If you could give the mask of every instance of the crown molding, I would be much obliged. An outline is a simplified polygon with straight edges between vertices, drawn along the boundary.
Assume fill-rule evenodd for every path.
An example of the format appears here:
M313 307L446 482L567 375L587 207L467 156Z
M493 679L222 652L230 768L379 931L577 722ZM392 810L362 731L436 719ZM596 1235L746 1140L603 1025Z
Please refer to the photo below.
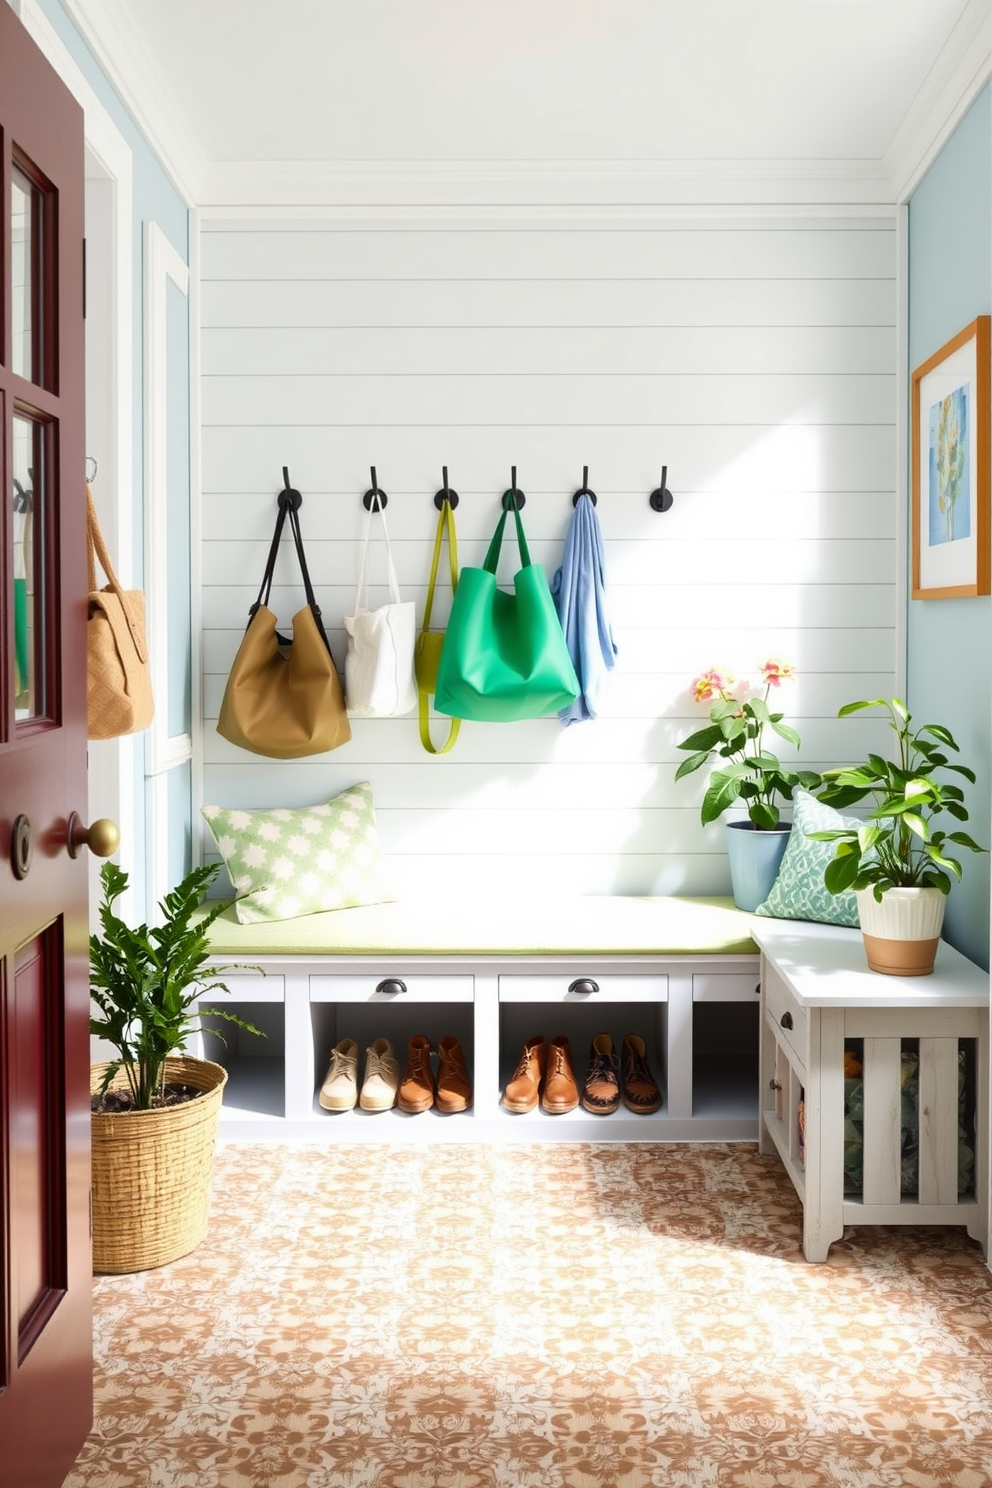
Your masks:
M923 176L992 73L992 8L988 0L969 0L896 133L882 161L890 178L894 200L901 203L907 201Z
M732 161L571 161L256 161L214 161L208 168L201 204L207 212L218 209L351 208L424 209L508 207L547 209L780 206L835 209L893 204L890 181L881 163L861 161Z
M187 206L194 206L199 201L207 175L208 160L190 127L153 49L136 21L127 0L59 0Z

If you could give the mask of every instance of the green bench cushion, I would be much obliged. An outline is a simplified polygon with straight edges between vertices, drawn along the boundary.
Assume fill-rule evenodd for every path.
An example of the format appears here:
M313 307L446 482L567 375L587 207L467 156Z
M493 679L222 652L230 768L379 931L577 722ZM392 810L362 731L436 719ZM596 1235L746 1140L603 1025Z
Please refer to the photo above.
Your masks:
M495 897L477 902L403 901L345 909L263 924L240 925L230 908L210 928L212 952L225 956L352 955L464 955L468 956L601 954L606 955L725 955L758 954L750 935L751 915L736 909L730 898L645 898L601 896L523 903L501 902Z

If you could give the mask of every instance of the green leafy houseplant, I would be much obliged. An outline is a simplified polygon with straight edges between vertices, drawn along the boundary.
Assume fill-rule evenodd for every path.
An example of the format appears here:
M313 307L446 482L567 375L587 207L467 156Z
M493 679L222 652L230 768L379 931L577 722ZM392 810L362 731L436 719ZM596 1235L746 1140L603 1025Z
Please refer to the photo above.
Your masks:
M943 812L961 823L969 819L961 786L936 779L936 772L951 772L974 784L976 777L969 767L951 762L947 751L958 753L958 746L946 727L929 723L913 731L911 716L901 698L851 702L839 710L839 718L870 708L886 708L898 744L892 760L870 753L862 764L825 771L819 800L840 810L872 798L874 805L861 826L811 832L810 837L836 843L836 854L825 870L824 883L832 895L871 888L875 899L880 901L885 890L897 887L935 888L947 896L953 878L962 879L962 864L951 854L955 848L985 852L965 831L935 829L933 823Z
M222 981L214 980L216 972L235 968L205 967L210 951L208 928L228 905L221 901L194 924L190 922L219 870L216 865L194 868L161 902L164 923L150 929L145 923L131 928L114 911L115 900L128 888L128 876L119 866L107 861L101 868L102 897L99 912L102 935L92 934L89 945L91 996L101 1015L91 1017L90 1032L110 1042L117 1054L103 1075L99 1093L104 1095L120 1068L124 1070L135 1109L149 1109L163 1098L166 1061L170 1055L183 1052L202 1015L219 1018L257 1035L261 1031L229 1012L214 1008L193 1011L204 992L227 989Z
M713 822L738 801L744 804L754 829L774 831L780 824L780 801L791 801L796 787L811 789L820 783L819 773L786 768L763 743L766 728L798 749L801 741L797 731L783 722L784 713L769 711L768 700L772 688L795 676L795 667L770 658L759 668L764 693L742 698L734 694L735 680L726 670L710 669L694 679L690 689L696 701L711 703L708 726L694 732L677 746L693 753L679 765L675 780L688 776L714 758L729 762L712 772L700 811L703 825Z

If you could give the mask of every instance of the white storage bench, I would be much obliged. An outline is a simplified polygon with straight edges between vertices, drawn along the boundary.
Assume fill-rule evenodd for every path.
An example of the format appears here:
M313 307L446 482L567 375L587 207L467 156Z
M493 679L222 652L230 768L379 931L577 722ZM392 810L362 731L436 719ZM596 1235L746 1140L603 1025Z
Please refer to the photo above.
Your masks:
M583 1140L610 1141L758 1140L758 954L750 935L751 918L724 898L588 897L521 903L443 901L407 901L242 927L229 909L211 928L215 963L247 962L264 973L238 972L223 976L231 995L209 994L202 1001L236 1012L267 1032L265 1041L226 1029L227 1045L207 1034L197 1050L229 1068L221 1125L221 1137L258 1140ZM620 1110L605 1118L584 1112L511 1114L501 1107L501 1093L529 1036L568 1034L578 1082L584 1077L591 1039L599 1030L611 1033L618 1051L625 1033L641 1033L665 1096L661 1111L647 1116ZM408 1038L418 1032L436 1041L451 1033L461 1040L474 1081L474 1106L458 1115L322 1111L315 1099L333 1048L343 1036L356 1039L362 1077L365 1049L378 1035L390 1038L403 1070Z
M762 1152L779 1154L803 1204L803 1249L808 1261L825 1261L832 1242L842 1237L845 1225L958 1224L986 1248L988 1237L989 1092L989 976L942 941L933 975L915 978L878 975L867 968L860 930L755 918L751 930L761 949L762 1029L761 1040ZM916 1137L916 1152L907 1163L904 1139L909 1129ZM844 1156L857 1143L856 1185ZM856 1127L849 1105L854 1087L859 1097ZM845 1078L845 1051L858 1079Z

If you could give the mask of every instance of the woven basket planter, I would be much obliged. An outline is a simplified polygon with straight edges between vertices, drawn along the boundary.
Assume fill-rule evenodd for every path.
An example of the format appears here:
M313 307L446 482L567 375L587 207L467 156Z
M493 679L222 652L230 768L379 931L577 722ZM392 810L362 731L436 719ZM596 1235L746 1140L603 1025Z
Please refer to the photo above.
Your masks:
M205 1094L178 1105L145 1111L92 1114L93 1266L96 1273L134 1272L162 1265L187 1254L206 1236L217 1126L227 1072L217 1063L193 1058L171 1058L166 1061L166 1082L197 1087ZM107 1066L101 1063L91 1069L91 1093L97 1093ZM110 1088L126 1087L126 1077L119 1071Z

